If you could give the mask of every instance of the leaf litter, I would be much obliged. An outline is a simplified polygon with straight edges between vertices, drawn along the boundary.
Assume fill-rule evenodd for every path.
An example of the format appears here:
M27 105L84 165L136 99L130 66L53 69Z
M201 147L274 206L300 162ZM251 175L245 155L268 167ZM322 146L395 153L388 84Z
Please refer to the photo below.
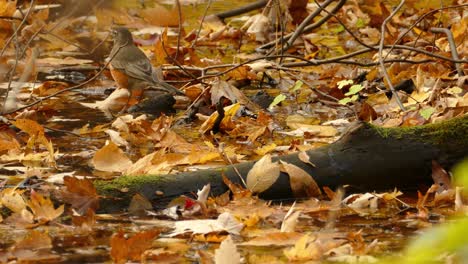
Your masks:
M0 128L0 158L3 184L0 195L2 239L1 262L64 262L68 260L125 262L129 261L177 263L191 261L214 261L218 263L277 263L317 261L351 262L364 260L370 262L400 250L407 237L458 212L466 213L466 199L458 186L454 189L445 170L433 163L434 186L416 195L396 190L392 192L351 194L344 197L325 186L320 188L304 169L288 163L271 161L273 157L300 150L299 158L305 166L320 167L310 161L305 151L334 141L341 134L343 125L356 120L352 113L358 110L360 119L386 127L411 126L436 122L465 114L468 103L466 77L456 76L450 63L411 64L397 61L387 67L393 83L412 82L413 86L399 92L407 111L400 111L395 99L382 90L381 74L377 68L363 68L342 64L304 67L294 73L298 79L291 78L278 62L261 60L253 61L227 73L209 67L260 57L251 54L254 48L275 38L274 27L279 28L276 12L269 5L260 13L226 23L207 19L199 30L199 18L204 8L197 6L197 15L191 15L187 1L181 1L184 19L197 27L177 43L178 12L157 4L143 8L135 1L113 1L103 8L95 8L90 16L54 17L53 6L35 6L17 40L24 46L25 58L15 59L15 49L5 44L14 28L8 20L0 19L0 42L5 49L0 72L5 74L7 66L16 65L14 89L5 109L12 109L60 92L60 94L20 113L6 115L11 121L2 120ZM150 57L155 67L175 61L196 71L203 67L204 83L182 87L188 98L176 103L206 102L198 106L198 119L185 124L180 121L189 116L187 104L175 117L119 114L129 95L120 88L107 96L65 91L80 72L87 80L97 73L95 65L102 62L109 47L104 32L114 23L134 26L136 41ZM158 210L143 196L134 196L127 212L109 215L99 214L99 196L91 180L131 175L173 173L258 159L247 177L247 187L224 180L230 191L213 198L207 188L196 195L175 198L166 210ZM363 42L373 46L380 38L379 26L392 8L390 3L367 3L363 5L352 2L345 4L336 17L295 42L288 51L303 53L307 59L319 60L356 51L356 40L345 33L344 26L362 37ZM409 0L406 12L401 12L388 27L387 42L391 43L420 16L441 6L438 1L426 1L427 5ZM460 58L466 58L466 14L450 8L445 16L428 16L428 23L436 20L452 31ZM292 205L288 201L270 202L259 199L254 195L268 190L282 172L288 175L293 193L298 197L307 198ZM438 54L447 55L450 49L446 36L433 35L417 25L402 41L410 41ZM1 17L21 17L28 13L28 3L20 16L16 1L1 1L0 6ZM290 22L301 18L281 1L280 14L287 17L284 30L292 32L296 27ZM164 79L188 81L193 77L186 72L166 68ZM426 55L400 51L388 52L388 58L395 59L405 56L411 60L427 59ZM111 86L105 71L102 77L91 81L88 91ZM317 10L317 4L293 0L296 10ZM258 101L254 94L263 84L270 98L266 102ZM26 39L39 34L33 43L43 49L43 54L37 55ZM52 75L51 69L63 68L59 75ZM368 61L376 61L375 57L362 55ZM172 225L164 225L157 221L169 221ZM283 58L290 63L299 61ZM73 131L77 136L62 132ZM3 91L10 85L1 85ZM238 5L242 2L221 5Z

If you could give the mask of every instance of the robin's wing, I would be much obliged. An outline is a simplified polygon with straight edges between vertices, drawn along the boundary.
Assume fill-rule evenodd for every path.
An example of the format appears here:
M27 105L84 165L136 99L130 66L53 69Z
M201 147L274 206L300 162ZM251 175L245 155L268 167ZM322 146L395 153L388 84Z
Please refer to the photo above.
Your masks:
M128 47L122 48L112 61L111 63L113 68L125 72L128 76L136 79L154 83L152 66L150 61L142 51L138 48L134 46L130 46Z
M153 79L152 70L152 66L148 58L144 57L137 60L135 60L128 64L125 68L125 72L131 77L153 83L156 81Z

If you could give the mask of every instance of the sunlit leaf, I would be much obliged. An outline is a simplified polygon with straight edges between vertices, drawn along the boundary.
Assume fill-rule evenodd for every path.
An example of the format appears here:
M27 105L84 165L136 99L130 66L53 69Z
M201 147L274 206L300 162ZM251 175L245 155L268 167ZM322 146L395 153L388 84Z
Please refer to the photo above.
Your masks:
M344 94L347 96L348 96L356 94L364 88L362 85L358 84L354 85L352 85L347 93Z
M350 85L354 83L353 80L344 80L337 82L338 88L341 89L346 86Z
M238 252L235 244L230 236L229 236L222 242L221 243L219 249L215 250L215 263L218 264L240 264L241 262L241 256L239 252Z
M429 120L432 115L435 111L435 108L431 107L427 107L429 108L421 109L419 112L422 117L427 120Z
M116 144L111 141L106 145L96 152L92 160L93 166L97 169L102 171L117 172L122 172L128 169L132 164L132 162L125 154Z
M300 80L296 81L294 85L290 90L291 93L293 93L300 89L302 88L300 87L302 87L304 83Z
M276 96L273 101L269 106L268 108L271 108L281 103L282 102L286 99L286 96L284 94L280 94Z
M280 174L280 168L278 162L271 162L271 155L267 154L257 161L248 173L246 181L248 189L255 193L260 193L270 188L276 181Z
M55 219L59 217L64 211L64 205L60 205L56 210L52 202L49 198L46 198L34 191L31 191L31 199L28 203L28 206L34 214L34 218L41 223L46 223Z

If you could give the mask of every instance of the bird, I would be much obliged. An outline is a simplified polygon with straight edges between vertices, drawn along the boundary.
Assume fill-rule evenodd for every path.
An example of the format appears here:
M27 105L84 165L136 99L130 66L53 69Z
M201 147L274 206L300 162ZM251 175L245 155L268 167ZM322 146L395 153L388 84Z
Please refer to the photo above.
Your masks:
M113 46L109 56L110 63L109 64L111 74L117 85L118 89L128 89L130 93L129 104L130 106L139 102L142 98L143 94L146 89L153 89L168 93L172 95L184 95L184 93L173 86L163 81L159 80L153 67L149 59L142 50L135 45L131 32L125 27L113 27L111 30L111 35L113 39Z

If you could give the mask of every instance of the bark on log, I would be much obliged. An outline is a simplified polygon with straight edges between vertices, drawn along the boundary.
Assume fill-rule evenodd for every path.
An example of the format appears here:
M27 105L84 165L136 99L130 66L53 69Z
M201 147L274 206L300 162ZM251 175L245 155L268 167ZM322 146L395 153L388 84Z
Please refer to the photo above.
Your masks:
M333 189L339 186L349 185L359 191L389 190L396 187L404 190L417 188L420 184L431 184L431 163L434 159L445 168L449 168L457 162L468 155L468 115L439 123L407 128L385 128L377 127L367 123L361 123L352 127L337 141L327 146L308 151L310 160L316 167L301 161L296 154L281 156L277 158L300 167L309 173L320 187L327 186ZM212 195L218 195L228 190L221 178L222 173L236 184L241 182L232 165L218 169L203 170L172 175L163 175L123 176L111 181L96 181L95 184L99 194L103 196L101 200L101 210L108 212L121 211L127 208L132 196L137 193L144 195L156 206L164 206L169 201L178 196L195 192L209 182L212 188ZM277 181L266 191L259 196L265 199L294 199L290 186L288 174L282 173ZM246 162L234 165L244 178L255 162ZM165 195L157 196L156 191L161 191Z

